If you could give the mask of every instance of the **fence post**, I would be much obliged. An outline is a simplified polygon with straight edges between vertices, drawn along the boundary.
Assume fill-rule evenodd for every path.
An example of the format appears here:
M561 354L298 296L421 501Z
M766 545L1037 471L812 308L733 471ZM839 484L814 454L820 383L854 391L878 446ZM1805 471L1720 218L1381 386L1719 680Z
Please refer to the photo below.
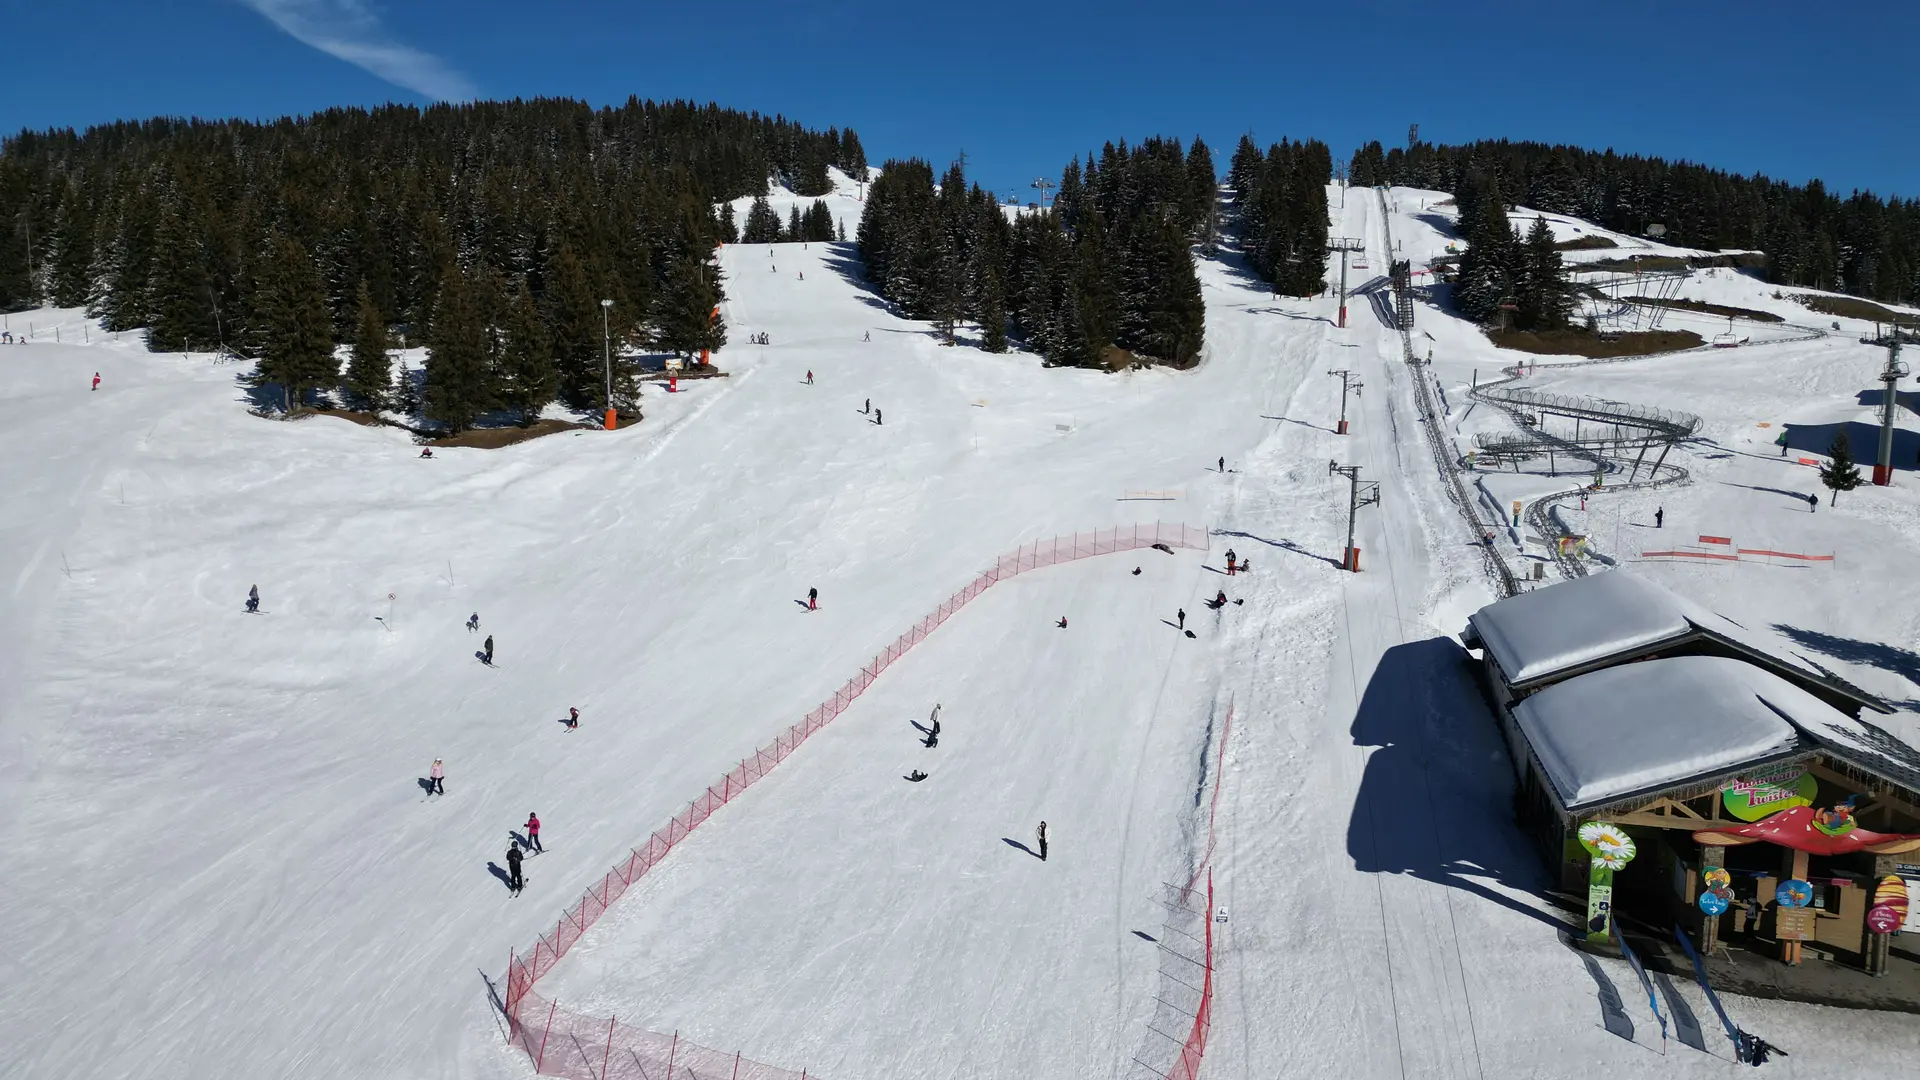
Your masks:
M557 1001L550 1004L550 1013L536 1060L536 1073L538 1073L544 1060L544 1050L551 1027L553 1016L557 1009Z
M677 1029L673 1034L670 1049L670 1055L668 1067L666 1074L666 1080L671 1080L673 1070L673 1066L677 1056Z
M609 1033L605 1052L603 1056L603 1066L601 1074L601 1080L606 1080L609 1075L610 1050L615 1024L615 1017L610 1016L609 1023Z

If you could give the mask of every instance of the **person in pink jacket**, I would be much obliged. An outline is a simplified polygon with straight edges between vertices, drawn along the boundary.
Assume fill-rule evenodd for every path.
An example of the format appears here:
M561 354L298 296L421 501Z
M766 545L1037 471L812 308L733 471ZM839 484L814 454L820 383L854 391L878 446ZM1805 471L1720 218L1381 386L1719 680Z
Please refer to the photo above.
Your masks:
M525 827L527 835L527 841L526 845L530 850L543 853L544 849L540 839L540 822L536 814L530 812Z
M429 795L445 795L443 786L444 768L442 759L435 758L429 771Z

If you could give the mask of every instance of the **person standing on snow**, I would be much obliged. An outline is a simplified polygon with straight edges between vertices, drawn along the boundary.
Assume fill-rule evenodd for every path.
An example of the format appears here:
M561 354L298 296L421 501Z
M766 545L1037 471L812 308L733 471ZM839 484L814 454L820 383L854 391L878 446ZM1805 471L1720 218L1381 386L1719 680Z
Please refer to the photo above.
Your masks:
M874 412L875 422L877 426L883 424L881 410L875 407Z
M1664 512L1664 507L1657 507L1655 513L1656 525L1656 529L1663 528Z
M935 704L929 718L929 723L937 729L938 725L938 716L942 707L939 703Z
M506 858L508 864L509 886L511 895L517 895L522 891L524 884L522 873L522 853L517 843L510 845Z
M491 666L493 662L494 650L494 644L492 636L490 635L485 641L483 647L483 663Z
M93 376L92 383L92 390L96 392L101 382L101 375L96 371Z
M250 587L246 608L248 613L257 613L259 605L259 597L257 584Z
M534 813L530 812L525 828L527 832L527 845L529 849L538 853L544 853L544 847L540 839L540 821Z
M1183 608L1177 609L1177 629L1184 629L1184 625L1185 613Z
M817 610L817 588L810 587L808 591L808 601L807 606L809 611Z
M1236 556L1234 551L1229 548L1225 553L1227 573L1230 577L1235 573L1236 565Z
M470 615L466 625L470 633L477 631L479 624L479 617L477 611Z
M443 786L444 768L442 759L435 758L429 770L429 783L428 796L445 794Z
M863 342L871 342L871 334L868 330L863 338Z
M1224 465L1224 456L1218 459L1218 470L1224 474L1225 470Z
M570 707L567 725L569 731L577 729L579 722L579 710L575 707Z
M806 384L811 385L813 384L814 380L812 371L810 369L806 371Z
M862 412L864 416L871 413L871 399L868 398L864 400Z
M1048 845L1048 829L1047 824L1044 820L1039 823L1036 834L1041 861L1047 861Z

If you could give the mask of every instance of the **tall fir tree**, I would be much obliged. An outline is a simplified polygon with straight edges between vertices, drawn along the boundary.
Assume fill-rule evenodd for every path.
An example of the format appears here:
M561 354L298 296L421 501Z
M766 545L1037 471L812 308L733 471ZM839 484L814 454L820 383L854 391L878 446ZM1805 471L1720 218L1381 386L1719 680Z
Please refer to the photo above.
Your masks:
M258 353L254 384L280 386L284 406L290 413L303 406L306 392L334 386L339 378L339 364L334 351L331 314L322 281L307 249L290 235L276 239L255 295L253 337Z
M1842 491L1850 491L1860 486L1863 478L1851 455L1850 439L1843 425L1836 432L1827 452L1830 462L1819 467L1820 482L1831 491L1830 506L1837 504L1837 494Z
M545 305L546 327L559 378L558 399L570 409L605 409L604 367L605 333L600 301L585 266L569 246L562 247L551 266Z
M742 241L748 243L774 243L780 241L780 221L763 194L755 197L749 208L742 234Z
M475 289L466 272L456 265L442 271L439 297L434 309L425 370L424 410L427 416L447 426L455 435L466 430L497 402L490 361L491 341L486 319L476 304Z
M555 399L559 379L543 321L530 291L522 280L507 312L502 342L502 356L499 368L499 402L502 407L518 412L521 426L531 425L544 407Z
M357 290L356 299L357 316L352 344L344 379L346 392L359 402L362 409L376 412L384 408L392 392L392 367L387 324L373 298L370 286L363 278Z
M215 295L207 268L206 244L198 222L189 219L192 210L179 205L186 200L177 199L161 213L154 239L154 256L146 291L148 348L154 351L212 350L219 343L220 333L214 314Z
M721 348L726 340L725 320L717 312L722 295L720 270L703 251L689 247L675 258L650 320L655 347L674 354L691 363L697 363L702 351Z

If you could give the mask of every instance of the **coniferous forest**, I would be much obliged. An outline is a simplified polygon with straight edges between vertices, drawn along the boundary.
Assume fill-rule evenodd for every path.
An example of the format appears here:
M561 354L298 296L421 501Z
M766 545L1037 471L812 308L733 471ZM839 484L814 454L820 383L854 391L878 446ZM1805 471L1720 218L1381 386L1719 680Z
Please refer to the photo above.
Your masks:
M1099 156L1066 165L1052 206L1007 215L992 196L969 184L957 163L938 179L925 160L890 161L870 189L857 238L868 278L908 316L930 320L951 340L962 321L979 326L983 348L1002 352L1013 334L1053 365L1109 368L1126 359L1113 350L1182 367L1197 361L1204 338L1204 309L1192 254L1193 244L1210 242L1214 232L1217 179L1211 153L1202 141L1184 150L1177 140L1151 138L1132 148L1107 144Z
M1800 186L1755 175L1747 178L1696 164L1537 143L1499 140L1450 147L1421 143L1385 151L1377 140L1362 147L1351 158L1350 179L1356 185L1397 184L1461 193L1469 189L1496 190L1506 203L1579 217L1611 230L1640 236L1651 223L1664 224L1669 244L1715 250L1740 249L1764 251L1771 281L1856 295L1885 302L1920 304L1920 200L1881 197L1857 191L1842 199L1816 180Z
M492 410L513 410L528 420L553 399L576 408L604 408L603 338L690 358L724 342L725 327L709 318L723 291L711 254L736 228L724 200L765 193L770 177L807 196L829 192L828 166L864 176L864 151L852 130L811 131L787 120L707 106L632 100L618 109L549 99L326 112L268 123L163 119L17 135L0 146L0 261L0 310L40 303L86 307L110 329L145 328L153 350L232 348L259 361L260 379L291 404L306 391L340 386L363 407L397 404L413 387L389 385L381 360L390 344L427 344L425 414L458 431ZM833 226L823 204L795 224L802 237L824 239ZM633 371L615 372L614 400L631 398ZM344 373L332 350L352 346Z

